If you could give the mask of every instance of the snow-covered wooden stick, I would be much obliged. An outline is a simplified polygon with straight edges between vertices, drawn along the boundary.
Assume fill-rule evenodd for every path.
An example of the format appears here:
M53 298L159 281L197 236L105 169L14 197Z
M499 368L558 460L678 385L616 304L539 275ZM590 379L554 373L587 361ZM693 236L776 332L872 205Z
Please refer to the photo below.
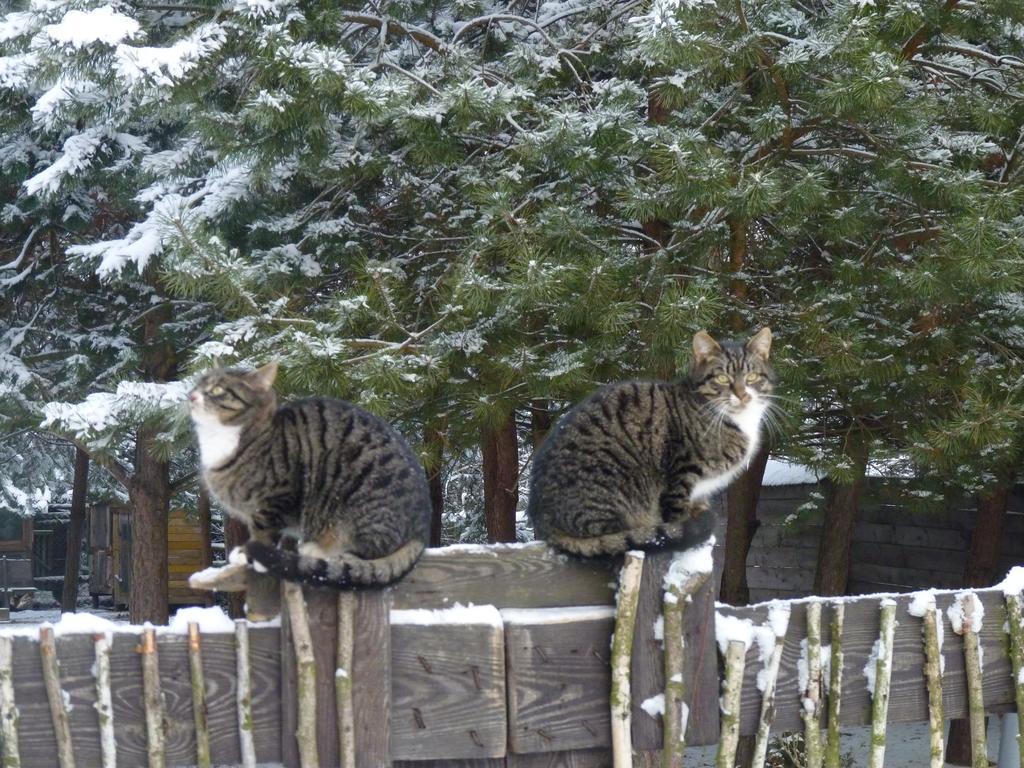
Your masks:
M820 722L822 697L821 692L822 682L821 659L821 602L813 601L807 605L806 615L807 629L807 685L802 694L802 707L801 714L805 727L806 768L821 768L823 761Z
M842 641L844 625L845 606L841 601L831 604L830 639L831 648L829 678L828 704L827 742L825 747L824 764L827 768L841 768L840 749L840 721L842 697L842 684L844 659L842 651Z
M713 569L712 549L713 538L707 545L678 553L673 559L664 577L663 620L664 669L665 678L662 768L682 768L688 715L684 677L684 650L683 619L686 606L708 578Z
M868 768L883 768L886 743L886 733L892 664L896 603L890 599L882 599L880 606L880 635L875 647L874 660L869 659L865 673L874 663L874 681L872 694L872 732Z
M611 728L613 763L614 768L632 768L631 713L631 691L630 670L632 650L644 556L643 552L630 551L626 553L620 576L618 591L616 617L611 653Z
M211 758L209 734L207 719L207 707L205 687L205 678L202 661L201 638L199 624L195 622L188 622L188 644L194 725L195 723L197 765L201 768L210 768L212 763Z
M751 765L759 768L765 764L771 728L775 713L775 693L791 611L789 604L783 603L770 608L769 624L775 639L771 655L764 674L764 683L758 728L756 734Z
M739 738L740 713L742 686L745 667L745 658L748 643L741 639L728 640L725 656L725 678L723 685L721 704L721 731L716 759L716 768L734 768Z
M1021 763L1021 768L1024 768L1024 608L1021 594L1012 594L1007 589L1006 602L1011 650L1011 661L1014 678L1017 715L1019 725L1018 732L1018 747Z
M110 663L110 640L105 632L98 632L93 635L95 654L95 671L97 698L95 705L98 717L102 768L116 768L116 741L113 716Z
M942 675L943 665L941 649L943 628L942 619L936 605L934 592L917 592L908 607L909 614L922 618L922 639L925 657L924 672L928 696L928 705L930 740L930 768L943 768L945 752L944 734L945 722L942 686Z
M284 595L296 660L296 683L298 702L298 723L296 736L299 750L300 765L304 768L319 768L318 748L316 738L316 714L317 706L315 661L307 611L301 587L293 582L283 582Z
M247 620L237 619L235 625L236 667L237 681L236 698L240 751L243 768L253 768L257 765L253 728L252 687L251 678L248 627Z
M982 604L973 591L959 593L948 610L948 614L954 631L963 637L966 680L967 680L968 706L972 751L972 768L987 768L988 764L983 690L980 651L978 634L981 629L984 612Z
M335 687L339 737L339 756L340 768L355 768L354 719L352 678L354 639L355 596L351 591L341 591L338 596L338 641L335 680Z
M75 764L74 753L65 693L60 685L58 658L56 654L55 636L51 625L43 624L39 630L39 638L43 677L57 745L57 757L61 768L73 768Z
M143 675L143 696L147 736L148 768L164 768L166 760L166 752L163 699L161 690L155 629L148 622L144 627L140 649Z
M18 768L21 764L18 737L19 714L15 702L13 682L13 645L11 636L0 635L0 736L2 736L3 762L4 767Z

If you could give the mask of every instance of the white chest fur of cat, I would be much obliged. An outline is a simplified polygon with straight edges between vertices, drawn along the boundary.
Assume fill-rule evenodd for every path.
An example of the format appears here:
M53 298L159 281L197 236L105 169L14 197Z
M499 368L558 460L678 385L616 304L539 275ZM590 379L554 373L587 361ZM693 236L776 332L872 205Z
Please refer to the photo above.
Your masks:
M767 402L756 397L737 413L731 413L727 416L743 433L747 439L747 447L742 460L732 468L722 474L702 479L694 487L689 497L694 501L708 498L718 491L729 485L736 476L748 466L750 461L760 444L760 427L761 421L767 409Z
M214 416L200 411L195 411L192 416L195 429L202 467L206 470L215 469L228 461L234 454L238 447L242 428L223 424Z

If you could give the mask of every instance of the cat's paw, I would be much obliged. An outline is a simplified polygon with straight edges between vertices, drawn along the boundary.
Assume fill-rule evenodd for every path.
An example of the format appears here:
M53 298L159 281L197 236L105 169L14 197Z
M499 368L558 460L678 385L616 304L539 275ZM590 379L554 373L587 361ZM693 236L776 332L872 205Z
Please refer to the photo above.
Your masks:
M329 559L330 557L318 542L314 541L304 541L298 545L298 551L301 556L319 560Z
M245 545L245 550L242 554L242 558L251 565L252 569L258 573L267 573L269 569L268 565L278 560L280 556L279 551L275 546L258 541L250 540ZM235 551L241 549L239 546Z
M249 564L249 558L247 553L247 549L245 545L241 545L233 548L229 554L227 560L228 564L233 565L244 566Z

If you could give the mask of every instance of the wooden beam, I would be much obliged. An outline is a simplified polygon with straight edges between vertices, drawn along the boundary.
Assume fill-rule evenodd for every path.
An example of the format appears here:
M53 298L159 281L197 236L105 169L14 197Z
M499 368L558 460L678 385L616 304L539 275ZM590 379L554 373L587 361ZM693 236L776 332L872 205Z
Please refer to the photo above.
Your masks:
M445 608L457 603L495 606L499 608L536 608L614 604L616 573L611 564L601 560L570 559L539 542L525 545L455 546L426 550L413 570L393 587L393 604L396 609Z

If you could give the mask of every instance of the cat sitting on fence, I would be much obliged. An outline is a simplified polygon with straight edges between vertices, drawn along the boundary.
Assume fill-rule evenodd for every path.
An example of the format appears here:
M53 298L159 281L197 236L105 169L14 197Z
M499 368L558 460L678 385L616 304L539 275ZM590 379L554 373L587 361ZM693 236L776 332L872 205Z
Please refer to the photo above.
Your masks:
M703 330L693 337L693 361L688 375L677 382L629 381L605 385L564 415L533 458L528 511L536 537L570 553L588 557L618 554L630 549L689 548L707 541L716 525L706 500L740 473L758 448L761 422L771 401L775 375L768 361L771 338L770 328L763 328L745 343L717 342Z
M411 448L393 428L368 412L341 400L319 397L279 404L273 386L278 366L273 362L253 372L221 368L204 374L188 397L198 443L203 478L209 490L229 514L247 523L251 536L244 553L257 571L267 571L280 578L309 584L351 587L384 585L398 580L413 567L428 540L430 500L424 472ZM285 532L299 540L297 553L277 546Z

